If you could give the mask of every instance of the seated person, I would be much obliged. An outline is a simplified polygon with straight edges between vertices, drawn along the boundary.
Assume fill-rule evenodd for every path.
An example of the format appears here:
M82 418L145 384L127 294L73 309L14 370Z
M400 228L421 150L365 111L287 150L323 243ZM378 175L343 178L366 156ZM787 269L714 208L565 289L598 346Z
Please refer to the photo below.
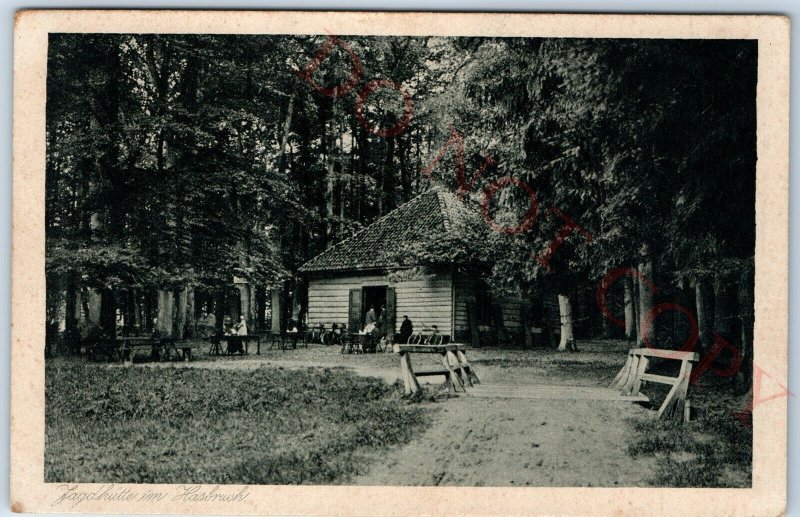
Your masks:
M202 322L203 330L205 337L209 337L217 334L216 323L216 318L215 313L211 312L209 313L205 313Z
M413 333L413 325L411 321L406 314L403 317L403 321L400 328L400 343L407 343L410 337Z
M297 344L300 333L299 334L298 324L296 320L292 318L288 321L287 326L287 335L291 337L293 348L297 349Z
M245 336L248 335L248 331L246 321L244 317L245 316L240 316L239 322L238 323L235 328L236 328L236 334L241 336Z
M366 353L375 351L379 331L376 324L374 322L370 322L365 326L363 331L362 346L362 350Z

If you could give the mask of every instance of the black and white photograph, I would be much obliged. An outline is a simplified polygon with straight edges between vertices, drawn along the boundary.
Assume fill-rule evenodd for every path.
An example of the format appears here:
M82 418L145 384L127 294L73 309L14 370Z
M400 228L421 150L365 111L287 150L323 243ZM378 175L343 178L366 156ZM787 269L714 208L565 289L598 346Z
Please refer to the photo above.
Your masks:
M271 34L51 31L47 33L44 172L44 302L44 344L36 350L44 372L43 481L61 489L54 498L67 512L83 499L112 500L126 484L180 485L182 501L244 501L255 486L322 485L381 487L534 487L753 488L754 408L787 403L780 374L759 361L757 290L757 166L760 160L757 109L761 47L758 38L553 37L347 34L330 27L313 33Z

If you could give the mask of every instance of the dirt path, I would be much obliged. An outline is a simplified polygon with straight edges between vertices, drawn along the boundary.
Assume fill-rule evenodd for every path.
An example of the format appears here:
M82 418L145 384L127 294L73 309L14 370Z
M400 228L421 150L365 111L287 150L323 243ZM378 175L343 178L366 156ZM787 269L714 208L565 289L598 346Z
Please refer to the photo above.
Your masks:
M630 402L534 398L488 398L464 395L435 403L431 426L413 442L380 454L368 472L352 482L361 485L549 486L645 486L655 470L653 459L632 459L626 451L631 431L627 418L653 413ZM554 386L562 390L580 386L590 390L607 386L624 361L623 347L601 344L577 354L562 355L550 352L480 350L470 351L470 359L485 387L508 385L517 387ZM399 377L398 359L392 354L362 355L341 355L335 347L312 346L308 349L263 352L262 356L208 358L187 364L163 363L145 363L152 367L216 368L246 370L265 366L292 369L341 367L360 375L381 378L390 383ZM419 368L426 361L433 363L436 358L417 357L415 363ZM441 379L430 377L424 381L439 383Z
M643 486L654 471L652 461L631 459L625 451L629 428L624 418L644 413L645 409L626 402L499 399L472 398L463 396L442 402L431 427L416 441L391 451L367 473L353 481L359 485L433 485L490 486Z
M364 475L354 480L354 484L369 485L534 486L645 486L655 470L653 459L633 459L626 453L631 431L627 418L652 414L649 410L630 402L612 402L600 400L482 398L463 396L439 402L431 427L412 443L394 449ZM622 364L615 355L598 355L544 358L544 363L529 355L504 353L500 362L495 357L479 355L474 364L485 388L507 385L541 394L546 386L560 386L562 392L576 386L605 387ZM574 392L585 391L575 387Z

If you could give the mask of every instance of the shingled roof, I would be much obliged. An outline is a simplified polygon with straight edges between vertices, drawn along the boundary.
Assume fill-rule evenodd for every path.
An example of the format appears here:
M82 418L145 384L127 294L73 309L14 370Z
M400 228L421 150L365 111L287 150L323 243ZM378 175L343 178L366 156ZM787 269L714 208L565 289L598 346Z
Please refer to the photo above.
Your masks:
M350 237L334 245L300 267L301 272L341 271L382 269L393 265L385 252L396 249L401 243L422 242L433 234L459 231L467 225L474 225L482 221L478 212L467 200L459 201L455 195L441 188L434 188L417 196Z

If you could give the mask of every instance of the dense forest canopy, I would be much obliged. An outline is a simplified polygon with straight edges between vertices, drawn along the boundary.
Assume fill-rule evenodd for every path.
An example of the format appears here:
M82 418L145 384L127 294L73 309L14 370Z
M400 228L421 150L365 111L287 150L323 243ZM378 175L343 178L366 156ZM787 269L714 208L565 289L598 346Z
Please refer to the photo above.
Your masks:
M243 297L241 311L261 323L272 292L302 318L304 281L296 269L309 259L435 184L461 193L465 203L485 204L486 230L454 240L431 236L431 247L407 250L420 264L445 262L456 256L485 264L486 278L496 289L532 299L550 288L566 298L590 297L609 271L631 267L610 289L613 313L639 322L624 330L633 338L655 302L682 303L696 313L703 346L711 345L714 331L745 349L752 338L753 259L755 240L755 96L757 52L755 41L634 40L498 38L50 34L47 81L47 249L48 321L61 321L74 333L74 315L97 308L100 330L113 328L119 310L145 329L158 313L160 332L182 332L201 305L224 313L232 298ZM252 290L230 294L235 282ZM658 287L655 297L642 276Z

